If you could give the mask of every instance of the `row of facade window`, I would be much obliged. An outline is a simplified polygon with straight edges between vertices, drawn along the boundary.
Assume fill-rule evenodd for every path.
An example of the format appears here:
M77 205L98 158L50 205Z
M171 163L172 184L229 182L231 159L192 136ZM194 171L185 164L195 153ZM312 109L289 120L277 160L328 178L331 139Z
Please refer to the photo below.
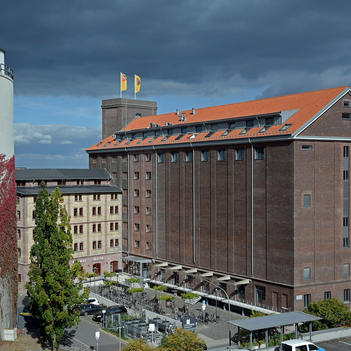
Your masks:
M244 160L245 154L245 148L236 148L235 151L235 160ZM255 147L254 154L255 159L264 159L264 147ZM226 149L220 149L217 152L219 162L220 161L226 160ZM209 160L209 151L204 149L201 153L201 161L206 162ZM192 162L193 158L193 152L189 150L186 154L186 162ZM171 157L171 162L178 162L178 158L179 152L172 152ZM158 163L164 163L164 153L158 153ZM151 159L151 153L146 153L145 156L145 161L150 163ZM140 154L135 154L133 157L134 162L139 162L140 158ZM312 150L312 145L303 145L302 148L304 150ZM125 163L127 160L127 155L122 155L122 159ZM112 157L112 162L116 162L116 157ZM96 159L93 159L93 162L96 161Z
M93 207L92 210L92 214L93 216L98 215L102 215L102 212L101 207ZM119 209L118 206L110 206L110 214L117 214L119 213ZM78 209L76 208L74 208L74 217L78 217ZM83 208L80 208L79 211L79 216L83 216ZM35 218L35 211L33 211L32 215L33 221ZM18 219L20 219L20 211L18 211Z
M307 308L311 303L311 294L305 294L304 297L304 307ZM344 303L349 303L350 301L350 289L344 289ZM324 300L331 299L331 293L330 291L326 291L325 293L324 291Z
M73 227L73 233L76 234L83 234L84 232L84 226L82 225L77 225ZM92 224L92 232L94 233L103 231L102 230L102 226L99 222L99 224ZM119 223L117 222L111 222L110 225L110 231L118 231L119 229Z
M114 261L110 262L110 273L117 272L118 272L118 261ZM101 264L99 263L95 264L94 263L92 270L97 275L101 275ZM18 283L22 283L21 274L18 274Z
M255 149L254 158L257 160L264 160L264 147L256 147ZM227 157L227 150L223 149L219 149L217 152L217 161L226 161ZM239 148L235 150L235 160L241 161L244 160L244 154L245 156L244 148ZM209 162L209 150L201 150L201 162ZM178 162L179 156L179 152L171 152L171 162L175 163ZM186 151L186 162L193 162L193 151ZM158 163L164 163L165 155L164 153L158 153Z
M74 249L75 253L77 251L84 251L84 243L82 242L80 243L74 243Z
M145 197L148 198L150 198L152 193L151 189L146 189L145 193ZM139 189L134 189L134 197L139 197L140 193Z
M151 242L146 242L146 247L144 248L148 251L151 251L152 250L152 246ZM139 249L140 247L140 240L134 240L134 248Z
M147 171L145 174L145 179L147 180L151 180L151 172ZM139 172L134 172L134 180L138 180L140 179L139 174ZM127 179L128 175L125 171L123 174L123 178L126 179Z
M235 160L244 160L245 154L245 148L236 148L235 151ZM255 147L254 154L255 159L264 159L264 147ZM226 160L226 149L219 149L217 152L217 157L219 161ZM206 162L209 160L209 151L204 149L201 153L201 161ZM186 161L190 163L193 159L193 152L189 150L186 154ZM172 152L171 157L171 162L178 162L178 158L179 152ZM164 163L164 153L158 153L158 163ZM145 156L145 161L150 163L151 159L151 153L146 153ZM133 157L134 162L139 162L140 158L140 154L135 154ZM302 148L304 150L312 150L312 145L303 145ZM122 155L122 159L125 163L127 160L127 155ZM116 162L116 158L112 156L112 162Z
M309 267L305 268L304 267L303 273L303 277L304 281L310 281L311 279L311 268ZM344 264L343 265L343 276L350 276L350 264L348 263Z
M74 226L73 227L73 234L83 234L84 232L84 226L82 225L76 225ZM100 224L92 224L92 231L93 233L97 232L101 232L102 228L102 225ZM117 222L111 222L110 225L110 231L118 231L119 229L119 223ZM21 239L22 235L21 234L21 229L18 229L17 232L17 238L18 240ZM33 235L34 233L34 228L33 230Z
M244 160L245 151L244 148L236 148L235 151L235 160ZM264 159L264 147L256 147L254 155L255 159ZM227 157L226 156L226 149L219 149L217 152L217 157L218 161L225 161ZM204 149L201 153L201 162L205 162L209 161L209 151ZM193 162L193 151L186 151L186 162ZM171 152L171 162L178 162L179 156L179 152ZM157 158L158 156L158 163L163 163L165 155L164 153L158 153ZM134 162L139 162L140 158L140 154L134 154ZM151 154L145 154L145 161L147 162L151 161ZM123 161L127 161L127 156L123 157ZM149 178L145 179L151 179L151 173ZM139 179L138 177L133 179ZM151 172L146 172L149 173Z
M100 201L100 194L94 194L92 195L93 201ZM82 195L75 195L75 200L73 201L78 202L82 201Z
M134 231L139 231L140 229L140 224L138 223L134 223ZM147 223L146 228L146 233L150 233L151 231L151 225L148 225Z
M145 209L145 214L147 215L151 215L152 213L151 207L146 206ZM134 214L139 214L140 212L140 207L138 206L134 206Z

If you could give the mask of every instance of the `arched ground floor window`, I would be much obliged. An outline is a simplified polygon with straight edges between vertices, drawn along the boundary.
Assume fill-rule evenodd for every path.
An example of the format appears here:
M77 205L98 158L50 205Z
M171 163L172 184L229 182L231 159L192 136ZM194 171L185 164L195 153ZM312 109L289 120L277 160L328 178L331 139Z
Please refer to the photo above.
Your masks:
M111 273L116 272L118 272L118 261L112 261L110 264L110 271Z

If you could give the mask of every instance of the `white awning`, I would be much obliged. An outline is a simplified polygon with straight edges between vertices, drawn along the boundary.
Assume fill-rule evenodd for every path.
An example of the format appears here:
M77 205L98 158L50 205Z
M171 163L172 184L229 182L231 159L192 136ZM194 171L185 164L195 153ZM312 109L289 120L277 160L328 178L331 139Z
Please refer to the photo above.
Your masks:
M182 266L181 265L177 265L172 267L167 267L168 270L181 270L182 268Z
M221 277L220 277L215 280L220 281L230 280L231 278L231 276L230 275L226 275Z
M192 273L196 273L197 271L197 269L195 268L190 268L192 269L185 270L184 273L188 274Z
M167 267L168 266L168 262L163 262L161 263L155 264L152 266L157 267Z
M198 276L202 277L208 277L213 276L214 273L209 271L204 273L203 273Z
M243 280L236 282L235 281L235 285L242 285L249 284L251 280L249 279L243 279Z

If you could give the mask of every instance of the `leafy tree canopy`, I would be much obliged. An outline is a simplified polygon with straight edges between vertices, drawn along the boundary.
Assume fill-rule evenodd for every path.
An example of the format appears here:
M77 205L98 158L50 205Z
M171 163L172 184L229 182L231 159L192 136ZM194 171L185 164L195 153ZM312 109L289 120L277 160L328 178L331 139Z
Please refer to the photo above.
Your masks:
M109 273L106 269L103 273L105 278L111 278L117 275L115 274L117 273L110 272Z
M127 291L130 293L135 293L142 292L145 290L142 288L132 288Z
M158 350L176 351L180 350L189 351L201 351L204 349L205 343L202 339L198 337L198 333L189 331L182 328L176 328L174 333L167 336L164 340L160 349Z
M176 328L173 334L168 335L164 340L161 346L155 348L147 343L146 339L136 339L128 341L128 345L123 348L123 351L180 351L178 350L187 351L201 351L204 349L205 343L202 339L198 337L198 333L189 331L182 328Z
M182 292L181 297L183 300L187 299L192 300L190 299L198 298L199 296L199 295L195 293L187 292L188 293L183 293Z
M174 296L168 295L163 295L159 297L158 296L158 300L168 301L172 301L176 298Z
M34 243L31 248L30 259L29 281L26 286L32 314L38 320L40 336L42 343L47 336L52 342L52 349L59 347L59 342L62 338L65 328L79 324L80 305L89 295L90 289L86 288L82 294L83 282L86 277L81 265L77 260L71 266L69 261L73 258L72 239L69 222L70 219L64 206L60 205L63 201L59 187L49 195L43 182L36 201L35 214L35 222L36 226L33 236Z
M157 285L153 286L153 289L156 291L167 291L167 287L162 285L156 286Z
M134 340L129 340L127 346L123 347L123 351L154 351L155 349L155 348L148 344L146 340L144 339L132 339Z
M351 322L351 312L348 306L341 302L336 298L321 300L317 302L312 302L307 309L306 307L305 312L312 315L317 316L322 318L322 320L313 322L312 324L313 330L319 330L337 327L341 325L345 326L349 326ZM303 332L308 331L308 326L303 324L300 328L300 331Z

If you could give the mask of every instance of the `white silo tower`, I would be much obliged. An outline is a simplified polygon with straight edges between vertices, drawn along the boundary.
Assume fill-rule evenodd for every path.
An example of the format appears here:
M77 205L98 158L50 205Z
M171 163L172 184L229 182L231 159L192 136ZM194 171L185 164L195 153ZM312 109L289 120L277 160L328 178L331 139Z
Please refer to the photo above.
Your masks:
M5 65L5 51L0 48L0 154L5 154L6 159L11 159L14 155L14 101L13 97L14 95L14 91L13 78L14 80L13 72L11 68Z
M0 340L4 340L4 328L12 328L16 326L16 315L17 295L12 286L17 286L17 253L16 202L16 190L14 160L14 106L13 97L14 93L13 78L13 72L11 68L5 65L5 52L0 49L0 157L0 239L2 252L0 255L0 269L1 273L0 278ZM2 159L5 154L5 160Z

